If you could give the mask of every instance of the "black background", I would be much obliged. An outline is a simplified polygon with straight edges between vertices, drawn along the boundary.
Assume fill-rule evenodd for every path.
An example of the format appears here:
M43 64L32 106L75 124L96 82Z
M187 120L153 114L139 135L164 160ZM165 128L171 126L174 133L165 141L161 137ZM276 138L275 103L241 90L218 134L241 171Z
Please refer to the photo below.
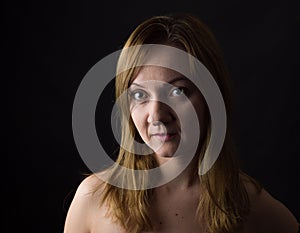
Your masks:
M262 183L273 196L283 202L300 221L299 180L299 115L299 66L300 16L296 1L201 1L77 1L37 1L2 2L2 17L4 24L2 28L2 53L7 63L3 63L2 80L8 81L2 88L7 97L8 109L3 113L12 123L3 122L3 129L7 125L8 153L3 153L2 171L3 177L2 194L6 194L2 204L8 207L5 211L4 231L45 232L62 232L66 213L75 191L83 176L89 170L79 156L72 136L72 104L77 89L83 77L96 62L120 48L134 28L145 19L154 15L173 12L190 12L196 14L211 28L222 48L235 85L235 98L234 131L240 157L244 170ZM109 111L101 111L104 115L97 114L97 122L103 123L109 115ZM112 91L108 90L106 98L113 95Z

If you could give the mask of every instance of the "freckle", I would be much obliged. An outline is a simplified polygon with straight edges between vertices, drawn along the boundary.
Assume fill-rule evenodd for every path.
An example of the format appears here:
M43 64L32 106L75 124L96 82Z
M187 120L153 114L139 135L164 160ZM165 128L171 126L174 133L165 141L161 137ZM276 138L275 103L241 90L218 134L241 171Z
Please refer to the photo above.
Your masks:
M175 213L176 216L178 216L178 213Z
M163 222L159 222L160 226L162 223Z

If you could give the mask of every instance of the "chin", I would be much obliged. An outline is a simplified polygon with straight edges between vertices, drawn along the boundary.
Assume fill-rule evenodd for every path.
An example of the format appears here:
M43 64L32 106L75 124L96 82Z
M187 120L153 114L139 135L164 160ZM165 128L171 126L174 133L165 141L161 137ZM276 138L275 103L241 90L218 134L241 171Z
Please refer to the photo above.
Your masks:
M163 147L159 149L159 150L154 153L157 158L173 158L175 155L177 148L178 147L171 147L165 148L165 146L163 146Z

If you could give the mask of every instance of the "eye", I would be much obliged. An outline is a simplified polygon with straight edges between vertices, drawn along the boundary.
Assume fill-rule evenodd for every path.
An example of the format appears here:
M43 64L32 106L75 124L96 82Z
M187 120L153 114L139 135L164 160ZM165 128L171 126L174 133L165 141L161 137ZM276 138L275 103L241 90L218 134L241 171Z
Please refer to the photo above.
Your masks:
M185 92L184 93L184 88L176 88L171 91L171 95L176 97L179 96L183 95Z
M136 91L132 91L130 94L131 98L135 100L136 101L142 101L146 99L147 99L148 96L146 92L142 90L134 90Z

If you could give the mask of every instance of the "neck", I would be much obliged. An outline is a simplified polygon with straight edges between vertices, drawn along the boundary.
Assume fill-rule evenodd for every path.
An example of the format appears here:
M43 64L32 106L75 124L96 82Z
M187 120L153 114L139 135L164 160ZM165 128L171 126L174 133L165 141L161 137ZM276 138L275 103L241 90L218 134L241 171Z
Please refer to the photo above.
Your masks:
M175 178L166 184L159 187L162 189L171 190L169 191L176 190L186 190L199 184L198 167L198 158L199 157L195 156L186 168ZM176 170L176 167L180 167L180 162L176 161L173 167L172 163L172 168ZM161 174L164 175L164 173Z

